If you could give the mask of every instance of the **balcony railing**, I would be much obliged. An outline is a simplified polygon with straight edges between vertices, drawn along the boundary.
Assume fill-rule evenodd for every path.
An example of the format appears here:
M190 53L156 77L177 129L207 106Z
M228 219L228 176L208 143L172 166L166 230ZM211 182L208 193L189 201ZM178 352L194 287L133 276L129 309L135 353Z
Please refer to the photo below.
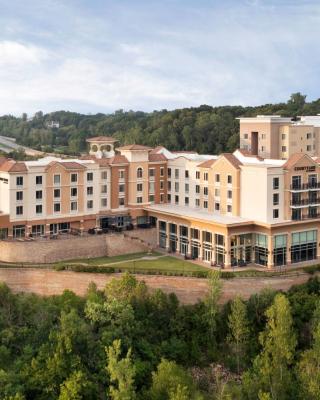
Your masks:
M291 200L290 202L290 206L304 206L315 205L319 204L320 206L320 196L319 198L315 198L295 200Z
M290 190L296 191L295 190L299 191L304 190L312 190L320 189L320 182L309 182L307 183L295 184L291 184L290 186Z
M320 218L320 213L313 213L311 214L303 214L300 216L292 216L292 220L294 221L298 221L312 219L316 219Z

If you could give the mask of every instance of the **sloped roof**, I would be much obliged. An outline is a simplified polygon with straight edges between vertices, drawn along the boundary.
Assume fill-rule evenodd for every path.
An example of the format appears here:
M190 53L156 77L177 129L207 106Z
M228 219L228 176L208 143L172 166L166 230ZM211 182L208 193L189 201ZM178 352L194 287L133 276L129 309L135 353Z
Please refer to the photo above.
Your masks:
M5 157L0 157L0 166L6 162L7 160L7 158Z
M239 169L240 165L242 165L242 162L231 153L222 153L220 157L218 158L222 157L226 158L235 168Z
M128 145L117 148L117 150L125 150L142 151L151 151L152 149L153 148L141 145L135 144L131 144L133 145Z
M157 154L162 150L166 148L162 146L161 146L157 146L151 150L150 154Z
M255 158L262 161L264 160L264 158L258 155L254 155L250 153L250 151L243 149L237 149L237 151L241 153L243 156L248 157Z
M96 137L91 137L86 139L87 142L115 142L118 140L114 138L109 136L98 136Z
M156 162L165 161L168 159L164 156L166 155L161 154L157 154L149 153L149 161L152 162Z
M87 168L83 165L79 163L72 161L61 162L59 161L54 161L50 163L47 165L46 170L55 165L60 165L64 168L68 170L83 170Z
M115 155L115 156L108 159L106 160L109 160L109 164L113 165L116 164L127 164L129 163L126 157L122 155L118 154Z
M203 162L198 165L197 166L197 167L204 168L209 168L213 165L216 160L217 159L209 159L211 160L207 160Z
M283 166L284 169L290 169L299 161L303 158L306 157L310 159L313 163L316 163L310 156L304 153L294 153L294 154L289 157L289 158Z
M5 161L0 164L0 171L7 172L26 172L27 170L26 164L23 162L17 162L11 159L6 159Z
M176 154L182 153L189 154L199 154L195 151L186 151L182 150L180 151L171 151L171 153Z

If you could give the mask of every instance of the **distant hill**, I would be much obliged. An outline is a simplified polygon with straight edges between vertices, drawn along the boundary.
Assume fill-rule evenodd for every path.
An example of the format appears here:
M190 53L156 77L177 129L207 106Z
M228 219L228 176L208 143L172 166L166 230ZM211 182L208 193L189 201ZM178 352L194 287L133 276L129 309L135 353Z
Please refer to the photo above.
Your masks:
M12 116L0 116L0 135L8 136L16 138L18 144L49 152L53 151L70 154L76 154L86 150L86 138L90 136L104 135L113 136L118 139L121 144L138 143L153 146L162 145L172 150L195 150L202 153L218 153L224 151L233 151L238 145L239 124L236 118L242 116L255 116L259 114L276 114L284 116L313 115L320 113L320 99L308 103L305 96L299 93L294 93L286 103L269 104L253 107L231 106L212 107L207 105L182 109L154 111L150 113L119 110L111 114L103 114L87 115L65 111L60 111L44 114L40 110L30 120L25 113L19 118ZM59 127L50 127L50 123L57 126Z

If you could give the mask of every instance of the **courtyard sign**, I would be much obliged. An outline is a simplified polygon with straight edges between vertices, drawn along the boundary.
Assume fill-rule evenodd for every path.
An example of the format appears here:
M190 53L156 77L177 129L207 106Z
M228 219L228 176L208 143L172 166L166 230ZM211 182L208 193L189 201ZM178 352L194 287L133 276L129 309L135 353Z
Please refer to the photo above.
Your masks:
M312 166L307 166L295 167L294 170L297 171L303 171L310 172L315 171L316 166L314 165Z

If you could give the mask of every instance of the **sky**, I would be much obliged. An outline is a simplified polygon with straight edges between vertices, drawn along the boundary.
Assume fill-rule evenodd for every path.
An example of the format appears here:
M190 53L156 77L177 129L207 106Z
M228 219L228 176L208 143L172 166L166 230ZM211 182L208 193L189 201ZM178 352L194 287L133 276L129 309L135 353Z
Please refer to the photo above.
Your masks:
M320 0L87 0L0 0L0 115L7 114L19 115L26 111L30 116L37 111L49 112L63 109L82 113L111 112L119 109L149 111L202 105L255 105L276 102L287 101L291 93L299 91L307 95L308 101L320 98Z

